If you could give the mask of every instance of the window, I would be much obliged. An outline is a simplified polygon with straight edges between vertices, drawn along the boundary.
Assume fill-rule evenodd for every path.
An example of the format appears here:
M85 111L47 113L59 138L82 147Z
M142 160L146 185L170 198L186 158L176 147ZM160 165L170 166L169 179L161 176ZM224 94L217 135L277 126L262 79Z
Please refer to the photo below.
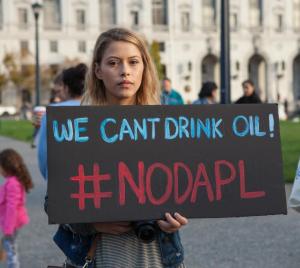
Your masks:
M234 12L230 14L230 26L232 31L237 31L238 29L238 16L237 12Z
M21 40L20 43L20 51L22 55L24 55L28 53L29 51L29 44L27 40Z
M3 27L3 9L2 0L0 0L0 29L4 28Z
M183 32L187 32L190 31L190 12L185 11L181 13L181 29Z
M100 0L100 22L101 26L111 26L116 24L116 1L114 0Z
M168 24L168 20L167 11L168 11L167 6L167 0L152 0L152 21L153 25L166 25Z
M132 26L136 26L139 25L139 12L137 11L132 11L130 12L131 16L131 24Z
M50 41L50 52L55 53L59 52L58 51L58 42L56 41Z
M262 0L250 0L250 27L253 28L258 28L262 26L263 24L263 19L262 4Z
M26 8L18 8L18 25L19 29L27 29L28 27L28 13Z
M159 50L160 52L164 52L165 50L165 43L163 42L159 42Z
M294 20L293 18L294 25L294 29L298 31L300 31L300 0L294 0L293 7L294 16L293 14Z
M76 29L79 30L85 30L86 26L86 17L85 10L76 10Z
M79 41L78 44L78 51L82 53L86 53L86 42L84 41Z
M283 30L283 15L281 14L275 14L275 30L278 32L282 32Z
M61 29L62 18L61 17L61 11L60 0L44 0L43 3L44 24L45 29L52 30L57 30Z
M204 28L215 28L216 26L216 0L203 0L203 24Z

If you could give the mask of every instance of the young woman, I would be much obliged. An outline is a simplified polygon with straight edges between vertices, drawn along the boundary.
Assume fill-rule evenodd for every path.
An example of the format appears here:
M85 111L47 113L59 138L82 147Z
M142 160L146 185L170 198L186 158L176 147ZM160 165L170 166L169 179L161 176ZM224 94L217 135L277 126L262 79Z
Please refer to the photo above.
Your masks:
M125 29L115 28L101 34L96 42L92 61L86 78L85 93L82 101L82 105L144 105L159 104L159 80L145 43L137 34ZM73 224L63 227L81 236L81 241L87 242L85 238L92 239L90 235L97 234L97 241L94 267L184 267L183 260L183 251L178 232L181 227L187 224L187 219L178 213L172 214L166 213L165 218L156 222L157 226L157 232L156 239L150 243L145 243L136 237L131 222L120 222L85 224ZM56 243L61 247L65 243L58 233L55 238ZM69 263L74 265L74 258L69 253ZM85 247L91 243L85 243Z

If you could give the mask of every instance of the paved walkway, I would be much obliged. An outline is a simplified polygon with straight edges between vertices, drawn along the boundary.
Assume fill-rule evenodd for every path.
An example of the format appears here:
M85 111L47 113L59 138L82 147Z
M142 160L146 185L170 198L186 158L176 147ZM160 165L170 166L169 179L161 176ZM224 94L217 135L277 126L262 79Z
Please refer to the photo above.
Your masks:
M203 219L191 220L189 225L182 232L182 237L185 249L186 263L187 267L194 268L291 268L300 268L300 214L290 210L288 216L271 216L227 219ZM22 265L22 268L45 268L47 264L60 264L63 260L63 255L56 247L52 241L52 236L56 227L47 224L47 218L42 207L46 184L42 179L38 171L36 157L36 150L31 149L28 144L16 141L6 138L0 137L0 150L10 147L14 148L22 154L30 170L35 184L35 188L28 196L28 204L31 220L31 224L26 227L20 232L19 239L20 256ZM290 186L286 185L287 197L290 191Z

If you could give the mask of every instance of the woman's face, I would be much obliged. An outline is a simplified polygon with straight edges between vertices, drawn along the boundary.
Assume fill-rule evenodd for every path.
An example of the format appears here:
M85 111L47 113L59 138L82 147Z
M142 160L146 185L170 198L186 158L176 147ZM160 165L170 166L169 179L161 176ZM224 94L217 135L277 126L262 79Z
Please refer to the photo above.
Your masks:
M144 66L141 54L138 48L134 45L128 42L120 41L113 41L107 48L104 53L101 63L96 63L95 74L98 79L102 80L105 86L107 100L109 104L119 104L123 105L134 104L136 103L136 94L141 84L144 68Z

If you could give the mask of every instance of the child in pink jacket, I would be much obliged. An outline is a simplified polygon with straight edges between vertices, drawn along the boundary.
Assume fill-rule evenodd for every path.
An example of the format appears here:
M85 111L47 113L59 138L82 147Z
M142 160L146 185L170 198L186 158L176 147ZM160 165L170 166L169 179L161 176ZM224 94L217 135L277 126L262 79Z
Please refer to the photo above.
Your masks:
M2 239L3 246L7 254L7 264L8 268L18 268L19 264L16 239L18 229L19 229L24 225L29 223L29 219L25 205L26 201L26 194L33 186L32 180L27 168L24 163L22 158L14 149L7 149L0 152L0 173L5 179L4 184L0 186L0 228L4 235Z

